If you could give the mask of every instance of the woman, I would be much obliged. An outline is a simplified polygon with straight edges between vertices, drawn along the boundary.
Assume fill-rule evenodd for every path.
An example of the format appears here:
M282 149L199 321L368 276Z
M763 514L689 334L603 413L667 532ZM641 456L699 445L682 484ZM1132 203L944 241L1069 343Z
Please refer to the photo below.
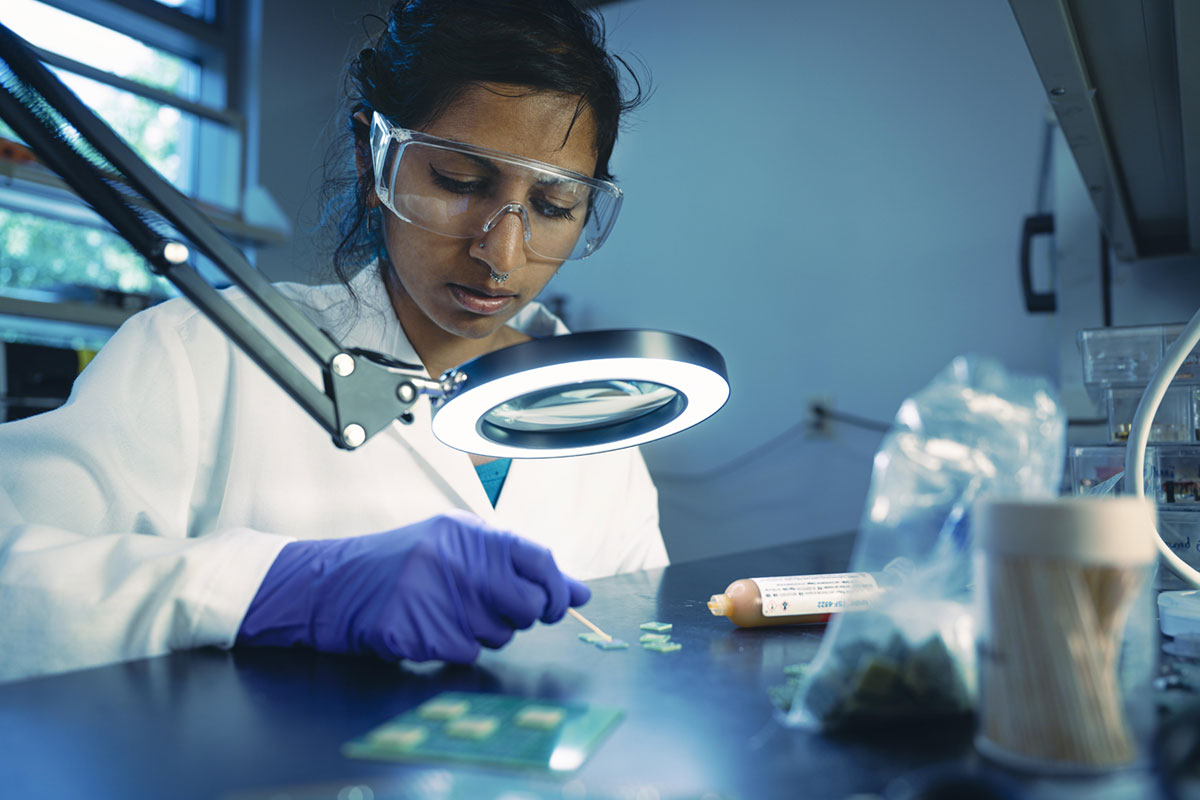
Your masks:
M419 404L413 425L394 424L354 452L339 452L295 404L188 303L176 299L130 319L80 377L65 407L0 427L0 567L0 677L11 678L206 645L302 645L332 652L372 653L388 659L471 661L482 646L496 648L536 621L553 622L589 597L582 579L666 564L653 485L636 449L580 458L495 463L448 449L431 436L428 405ZM422 363L431 376L478 355L533 337L565 332L561 323L532 301L566 260L588 254L602 243L616 213L608 163L624 101L598 25L565 0L418 0L393 7L382 35L351 64L350 124L355 172L334 261L339 285L281 288L343 343ZM230 294L250 314L258 313L239 294Z

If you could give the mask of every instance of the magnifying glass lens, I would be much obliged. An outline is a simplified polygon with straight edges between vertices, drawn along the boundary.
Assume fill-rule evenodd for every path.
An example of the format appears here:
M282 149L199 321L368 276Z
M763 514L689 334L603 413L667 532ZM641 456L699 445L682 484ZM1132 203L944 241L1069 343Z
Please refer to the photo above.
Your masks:
M484 415L483 420L500 429L517 432L562 432L594 429L627 422L657 411L673 401L679 395L675 389L655 382L624 380L599 380L558 386L524 394L494 407Z
M636 446L684 430L715 413L729 397L727 372L721 355L703 342L663 331L617 330L593 331L537 339L487 353L461 365L441 377L453 389L434 407L432 425L435 436L446 445L469 453L522 459L578 456Z

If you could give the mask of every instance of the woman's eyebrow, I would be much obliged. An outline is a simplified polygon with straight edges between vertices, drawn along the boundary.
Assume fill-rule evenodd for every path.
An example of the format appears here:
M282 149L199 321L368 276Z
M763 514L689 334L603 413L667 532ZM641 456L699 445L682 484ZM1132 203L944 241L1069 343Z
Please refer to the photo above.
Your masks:
M580 182L571 178L555 176L547 176L539 179L536 183L537 186L544 187L550 187L569 184L574 185L580 185Z
M492 160L477 154L460 151L453 151L475 163L493 176L502 172L501 168ZM558 176L551 174L539 178L535 184L539 186L549 186L578 183L575 179L563 176Z
M551 177L538 178L537 184L572 183L575 179L565 176L554 175L552 171L568 171L563 168L537 161L530 162L536 165L542 170L550 173ZM461 154L493 173L501 171L494 161L477 154L462 152Z
M459 153L475 163L492 174L498 174L501 170L493 161L482 156L470 153Z

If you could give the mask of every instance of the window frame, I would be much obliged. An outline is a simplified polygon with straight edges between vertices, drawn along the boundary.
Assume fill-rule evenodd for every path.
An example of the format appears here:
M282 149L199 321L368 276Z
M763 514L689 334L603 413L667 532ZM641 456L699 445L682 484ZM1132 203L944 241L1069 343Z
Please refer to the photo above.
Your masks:
M261 18L261 0L206 0L205 14L197 16L152 0L42 0L38 2L139 40L147 45L200 64L201 78L195 100L108 72L38 46L33 49L46 64L145 99L174 108L199 120L217 123L237 138L238 154L221 154L223 158L238 156L232 210L191 198L218 228L252 253L256 246L286 242L291 230L286 222L273 220L265 223L247 218L247 195L257 171L257 51L252 40ZM42 167L0 158L0 206L80 225L110 229L60 178ZM103 299L96 300L97 313L87 311L86 303L50 303L11 297L0 302L0 316L36 317L94 324L101 320L114 328L139 307L105 308ZM204 142L204 124L197 125L196 151L202 154L216 145ZM54 310L38 308L47 305L58 305ZM188 168L196 170L196 160Z

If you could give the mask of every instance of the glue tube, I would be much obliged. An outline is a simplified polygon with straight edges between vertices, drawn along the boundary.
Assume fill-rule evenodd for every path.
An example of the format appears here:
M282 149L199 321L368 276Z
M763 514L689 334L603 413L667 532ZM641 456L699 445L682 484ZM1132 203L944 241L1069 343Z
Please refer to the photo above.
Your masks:
M726 616L739 627L752 627L803 624L820 624L828 621L832 613L867 609L885 586L896 582L890 564L884 573L837 573L740 579L731 583L722 594L713 594L708 602L708 607L714 616Z

